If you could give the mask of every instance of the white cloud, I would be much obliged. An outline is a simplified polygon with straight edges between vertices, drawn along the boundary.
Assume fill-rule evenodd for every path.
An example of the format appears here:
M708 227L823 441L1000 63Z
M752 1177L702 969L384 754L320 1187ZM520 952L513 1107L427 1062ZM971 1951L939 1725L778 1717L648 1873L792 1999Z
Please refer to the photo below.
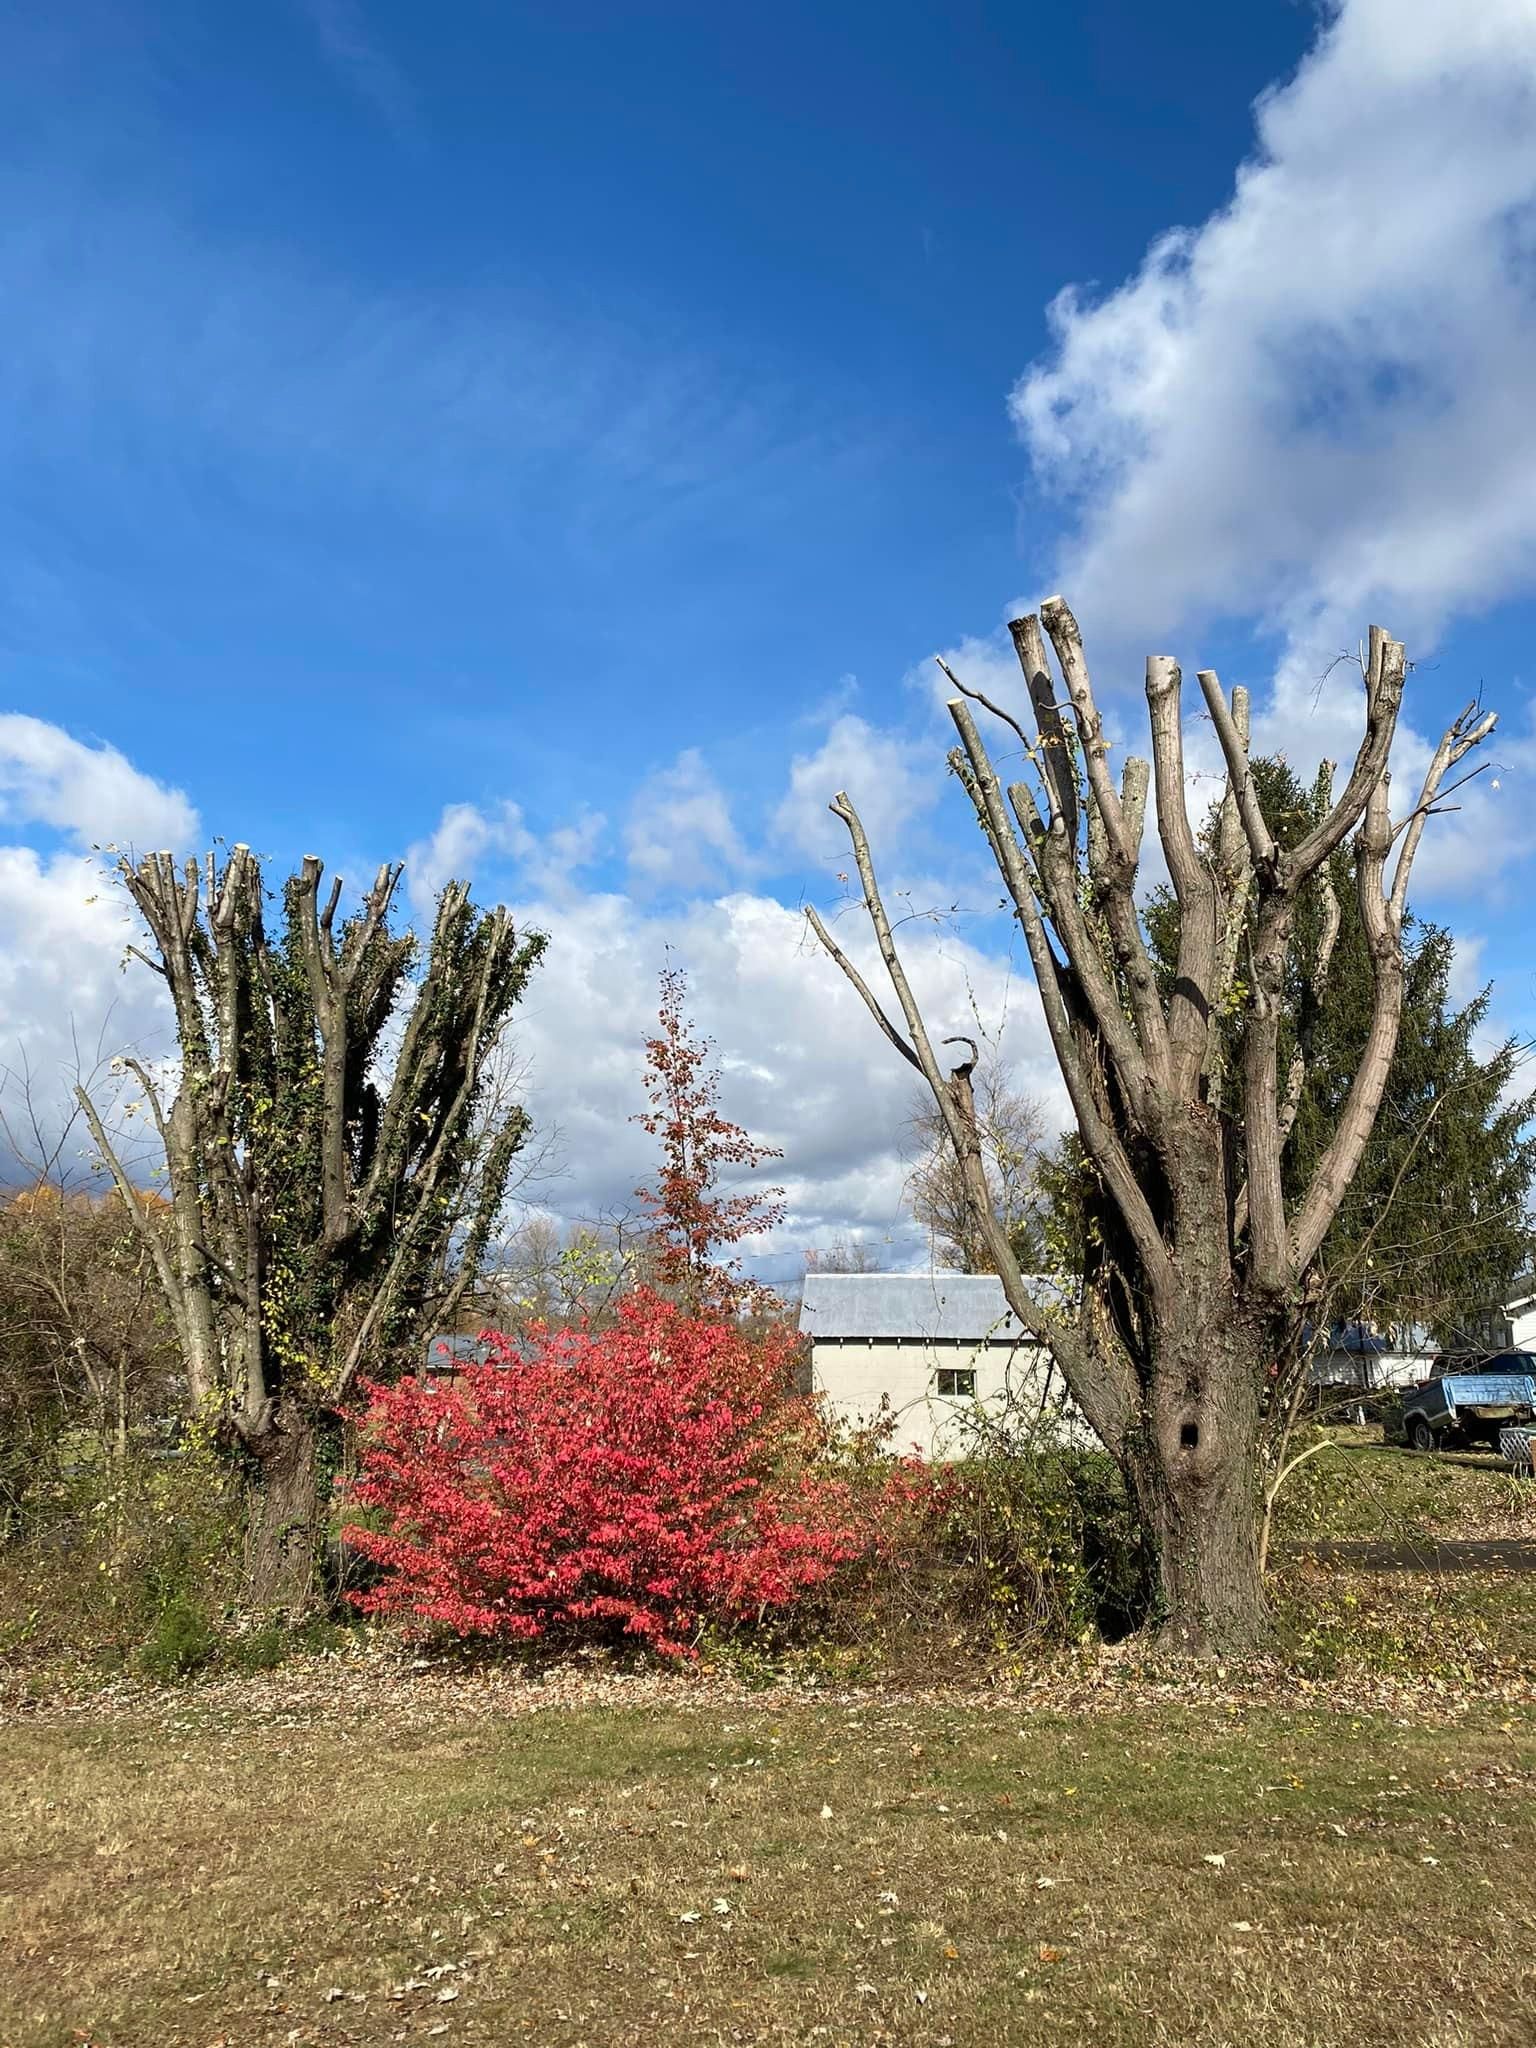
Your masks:
M934 768L943 760L932 748L893 731L878 729L856 714L846 712L834 718L820 746L813 753L796 755L791 764L788 788L775 813L772 828L779 839L812 859L847 853L845 829L827 810L834 793L845 789L852 798L873 841L890 847L905 824L932 804L942 783Z
M1052 305L1053 350L1017 384L1011 406L1041 478L1077 502L1081 518L1052 571L1073 602L1104 677L1153 650L1203 657L1178 636L1228 617L1255 621L1283 642L1272 700L1256 710L1256 743L1304 762L1353 755L1363 712L1357 671L1328 663L1379 619L1421 656L1451 617L1536 586L1536 9L1531 0L1498 0L1469 14L1429 0L1341 0L1296 76L1258 101L1256 153L1239 171L1232 201L1198 227L1164 234L1129 281L1097 300L1072 287ZM1465 794L1462 817L1437 821L1416 871L1420 893L1479 881L1536 845L1536 809L1506 776L1502 800L1483 782ZM1427 742L1405 724L1394 760L1400 807L1428 756ZM1493 752L1527 771L1501 736Z
M83 743L56 725L26 714L0 714L0 821L13 826L40 824L69 834L82 847L113 842L145 849L195 850L200 828L197 813L183 792L165 785L135 768L114 746Z
M819 952L800 914L769 896L739 893L652 914L620 895L590 895L560 909L529 902L520 914L554 934L516 1023L519 1051L529 1059L528 1104L539 1126L559 1129L564 1178L539 1198L569 1215L594 1214L625 1201L653 1164L651 1140L630 1120L643 1105L643 1041L655 1023L658 973L668 960L688 971L691 1013L721 1054L723 1112L785 1153L756 1179L785 1185L789 1215L768 1246L749 1248L787 1274L805 1248L860 1230L902 1263L919 1248L903 1211L905 1127L917 1078L884 1041L834 964ZM902 935L910 970L936 1036L977 1030L974 1009L994 1028L1019 1084L1047 1100L1053 1126L1067 1118L1031 981L948 929L926 925ZM839 938L874 980L878 971L859 911L850 910L837 926Z
M1001 628L990 637L969 635L908 672L907 683L925 697L942 716L942 728L946 745L953 745L956 739L945 707L956 691L943 668L949 669L960 683L1030 722L1028 700L1020 666L1008 634Z
M153 1063L172 1050L171 1021L163 983L137 962L124 962L125 947L139 935L123 894L104 878L100 862L88 853L59 852L46 859L26 845L0 845L0 1102L9 1130L0 1139L0 1175L13 1179L37 1172L42 1162L28 1135L26 1089L49 1144L73 1114L72 1088L77 1079L89 1079L104 1060L131 1048ZM85 1172L93 1150L83 1128L77 1128L56 1168L68 1179ZM103 1109L114 1093L98 1073L92 1090Z
M1232 201L1198 228L1164 235L1129 282L1095 302L1073 287L1053 303L1054 351L1016 386L1012 408L1042 477L1082 499L1082 528L1058 567L1090 633L1161 649L1183 623L1222 614L1257 615L1286 636L1282 693L1310 689L1328 659L1378 616L1419 648L1453 612L1526 589L1536 574L1536 17L1531 0L1493 0L1469 13L1431 0L1345 0L1293 80L1258 102L1258 152L1241 169Z
M76 845L47 852L25 843L0 844L0 1097L14 1128L20 1104L18 1075L30 1073L35 1106L47 1128L68 1117L77 1069L88 1075L101 1058L131 1047L156 1060L169 1050L169 1017L163 984L135 962L124 968L125 946L140 936L128 899L109 877L92 844L192 851L200 835L198 816L185 795L141 772L114 747L83 743L56 725L23 714L0 714L0 823L19 834L38 827L68 836ZM29 1162L6 1158L5 1172L25 1171ZM81 1162L70 1157L61 1163L72 1172Z
M697 748L688 748L667 768L650 775L637 793L626 825L625 842L632 879L643 890L716 888L751 865L732 817L729 801Z
M595 859L606 824L600 813L583 812L574 822L540 837L527 826L521 806L506 799L487 811L467 802L446 805L431 836L408 847L406 858L406 883L417 917L429 920L438 895L449 880L475 880L503 865L512 868L523 888L561 900L574 885L577 873Z
M653 1167L652 1143L632 1120L643 1107L643 1042L655 1023L658 973L670 958L690 974L690 1012L719 1051L724 1112L786 1155L757 1178L785 1185L789 1216L768 1244L746 1249L774 1277L796 1273L804 1250L857 1232L898 1265L923 1255L904 1211L906 1129L916 1078L882 1041L851 989L814 944L800 913L772 897L743 890L706 896L597 893L580 872L597 855L604 821L591 815L545 835L533 832L517 804L451 804L407 857L416 909L424 911L449 876L491 877L522 922L550 930L553 940L515 1023L515 1059L528 1070L525 1095L541 1136L558 1135L559 1179L539 1181L538 1200L570 1216L624 1207ZM0 1068L31 1067L45 1105L66 1105L76 1036L85 1062L132 1045L153 1061L173 1049L162 984L123 952L136 933L128 904L89 852L0 844ZM1021 1084L1051 1100L1053 1120L1066 1120L1030 981L982 947L993 926L927 915L927 905L950 902L954 886L906 874L890 861L892 913L904 916L903 946L935 1034L995 1029ZM88 748L37 720L0 722L9 822L172 842L197 831L191 807L109 750ZM645 883L677 885L707 868L733 873L751 867L701 757L688 754L647 786L628 830L631 864ZM812 758L836 780L856 755L907 792L893 808L888 787L866 798L884 828L918 800L915 763L894 739L852 721ZM877 971L859 909L846 909L838 935L874 979Z
M1453 1007L1460 1008L1478 994L1488 978L1483 969L1483 957L1486 947L1485 936L1463 932L1456 935L1448 979L1448 998Z

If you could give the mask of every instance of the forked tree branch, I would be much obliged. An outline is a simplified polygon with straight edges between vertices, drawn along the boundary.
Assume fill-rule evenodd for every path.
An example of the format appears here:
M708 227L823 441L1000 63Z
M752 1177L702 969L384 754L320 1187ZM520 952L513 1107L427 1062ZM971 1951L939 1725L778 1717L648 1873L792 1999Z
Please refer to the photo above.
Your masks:
M1497 722L1497 714L1490 712L1479 717L1476 703L1467 706L1442 737L1427 770L1418 803L1399 829L1402 837L1390 892L1391 911L1400 929L1405 910L1408 882L1426 823L1439 798L1445 775L1490 734Z
M1292 1227L1293 1250L1299 1272L1311 1263L1331 1227L1373 1129L1395 1053L1402 1012L1404 977L1402 931L1409 878L1425 825L1446 773L1494 730L1496 713L1477 716L1475 704L1463 711L1444 734L1432 758L1410 826L1404 834L1389 894L1385 890L1385 865L1395 837L1390 819L1389 778L1384 769L1371 791L1356 843L1358 901L1373 971L1373 1007L1364 1051L1330 1142L1299 1205ZM1373 667L1379 662L1389 694L1394 672L1401 697L1402 646L1372 631Z
M152 1219L140 1191L135 1188L107 1134L95 1104L84 1086L77 1083L74 1092L98 1151L105 1163L142 1244L149 1252L193 1382L191 1389L195 1401L205 1399L211 1384L200 1375L203 1358L190 1330L184 1303L167 1246Z
M898 1053L918 1071L922 1073L922 1064L915 1052L894 1026L855 965L837 944L814 907L807 906L806 917L822 946L844 974L867 1007L879 1028Z
M1331 810L1283 861L1286 878L1293 887L1329 857L1364 818L1368 804L1385 777L1402 699L1406 674L1405 647L1379 627L1371 626L1366 681L1366 728L1346 789Z
M885 911L865 831L848 794L839 792L831 807L847 828L871 926L910 1035L910 1049L900 1048L922 1071L970 1182L980 1172L974 1192L994 1262L1007 1283L1011 1307L1031 1333L1059 1348L1064 1361L1083 1349L1067 1325L1029 1297L1010 1246L989 1207L975 1130L939 1067ZM1100 1113L1073 1042L1072 1027L1061 1005L1056 965L1012 829L1003 842L1013 858L1003 866L1025 931L1052 1036L1084 1134L1117 1200L1124 1204L1153 1289L1166 1290L1172 1283L1172 1267L1147 1203L1116 1135ZM953 709L963 730L968 726L989 779L993 804L1002 816L995 780L965 705ZM971 786L979 817L991 836L987 805L973 770ZM879 1022L884 1015L861 981L854 984ZM885 1019L885 1035L900 1047L899 1037ZM814 915L811 921L820 938L826 929ZM833 952L846 974L852 964ZM1093 1368L1085 1356L1081 1361L1085 1373ZM1106 1389L1106 1414L1112 1404Z
M948 707L964 746L980 823L1022 920L1026 901L1034 908L1037 882L1046 908L1060 935L1128 1099L1145 1115L1152 1078L1149 1061L1122 1006L1120 995L1104 968L1079 899L1077 871L1059 834L1045 832L1026 786L1013 784L1009 795L1026 806L1021 822L1035 852L1036 874L1031 876L1005 806L997 778L971 713L963 702L952 699Z

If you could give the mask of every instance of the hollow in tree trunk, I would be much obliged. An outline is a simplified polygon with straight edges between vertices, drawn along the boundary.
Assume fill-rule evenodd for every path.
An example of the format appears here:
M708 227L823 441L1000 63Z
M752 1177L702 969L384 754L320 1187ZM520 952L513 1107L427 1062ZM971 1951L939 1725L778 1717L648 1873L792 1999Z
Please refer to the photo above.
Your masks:
M1260 1647L1270 1629L1258 1543L1261 1503L1255 1454L1260 1420L1257 1395L1271 1352L1262 1332L1229 1313L1153 1350L1149 1412L1142 1426L1126 1438L1122 1463L1141 1527L1156 1559L1154 1587L1159 1637L1164 1646L1188 1655L1236 1654Z

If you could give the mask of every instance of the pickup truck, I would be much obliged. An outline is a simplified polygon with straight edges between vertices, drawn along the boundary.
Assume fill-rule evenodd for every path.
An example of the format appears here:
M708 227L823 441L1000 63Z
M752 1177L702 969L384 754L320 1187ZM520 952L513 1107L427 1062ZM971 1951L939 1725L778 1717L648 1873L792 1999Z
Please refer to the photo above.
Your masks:
M1447 1443L1481 1443L1497 1448L1502 1430L1536 1421L1536 1355L1511 1352L1483 1362L1474 1370L1444 1370L1402 1396L1402 1424L1408 1444L1418 1451L1432 1451Z

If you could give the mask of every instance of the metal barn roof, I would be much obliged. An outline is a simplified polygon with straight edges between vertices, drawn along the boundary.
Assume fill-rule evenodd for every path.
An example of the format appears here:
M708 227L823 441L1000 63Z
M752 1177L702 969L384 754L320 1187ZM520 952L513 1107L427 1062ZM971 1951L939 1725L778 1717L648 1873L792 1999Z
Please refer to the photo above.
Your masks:
M941 1271L921 1274L806 1274L800 1314L800 1330L814 1338L980 1341L1012 1342L1025 1334L1007 1306L998 1277ZM1060 1292L1052 1281L1031 1279L1044 1296Z

